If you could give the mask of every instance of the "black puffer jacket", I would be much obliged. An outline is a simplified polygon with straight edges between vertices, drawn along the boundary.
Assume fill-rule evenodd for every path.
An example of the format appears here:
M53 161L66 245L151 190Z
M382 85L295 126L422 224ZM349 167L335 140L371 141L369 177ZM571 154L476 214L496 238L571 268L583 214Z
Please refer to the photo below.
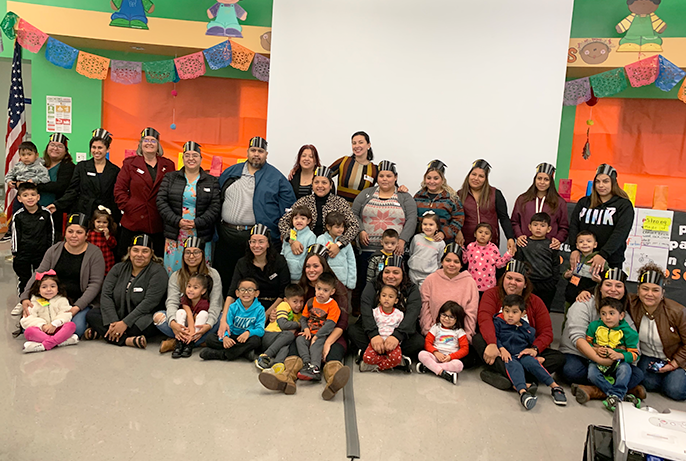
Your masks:
M157 197L157 207L164 223L164 234L167 239L177 240L179 232L179 223L182 218L183 193L187 183L183 169L164 175ZM214 226L219 216L221 209L220 189L217 178L200 169L200 174L196 186L196 209L194 221L198 236L206 242L211 241L214 231Z

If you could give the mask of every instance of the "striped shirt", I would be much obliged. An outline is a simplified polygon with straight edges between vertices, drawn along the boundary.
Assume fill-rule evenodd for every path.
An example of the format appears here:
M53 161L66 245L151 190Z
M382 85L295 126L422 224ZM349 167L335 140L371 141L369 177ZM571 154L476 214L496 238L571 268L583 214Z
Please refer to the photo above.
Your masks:
M332 171L334 176L338 175L338 187L337 194L352 203L359 193L363 190L376 184L376 179L378 172L378 167L371 162L366 165L362 165L355 161L353 154L352 156L342 157L337 160L329 167Z
M249 226L256 224L253 208L253 201L255 186L255 176L249 173L247 161L243 169L241 177L228 187L225 192L225 199L222 205L221 217L223 222L234 225Z

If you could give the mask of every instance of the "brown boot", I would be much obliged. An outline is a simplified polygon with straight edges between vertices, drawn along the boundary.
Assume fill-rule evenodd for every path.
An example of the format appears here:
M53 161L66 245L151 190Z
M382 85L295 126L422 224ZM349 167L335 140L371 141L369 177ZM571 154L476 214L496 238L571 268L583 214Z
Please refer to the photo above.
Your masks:
M633 395L639 399L641 400L645 400L647 396L647 393L645 387L639 384L635 387L627 391L627 395L629 394Z
M174 338L167 338L161 342L160 349L159 351L161 354L172 351L176 348L177 340Z
M351 371L349 367L345 366L340 361L332 361L326 363L323 369L323 375L326 382L326 386L322 394L322 398L325 400L331 400L339 390L343 388L347 383L349 379Z
M276 374L264 371L258 375L258 379L263 386L268 389L278 391L283 391L285 394L290 395L295 394L296 390L297 373L304 366L301 358L297 356L290 356L285 359L284 364L284 369L283 373Z
M572 392L576 397L577 403L584 404L590 400L602 400L606 398L606 396L598 387L594 386L572 384Z

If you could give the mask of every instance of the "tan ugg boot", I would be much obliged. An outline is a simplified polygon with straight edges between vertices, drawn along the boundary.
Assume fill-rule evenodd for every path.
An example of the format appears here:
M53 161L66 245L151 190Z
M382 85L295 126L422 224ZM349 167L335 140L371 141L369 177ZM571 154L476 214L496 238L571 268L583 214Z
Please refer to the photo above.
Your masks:
M647 396L646 390L644 386L639 384L635 387L631 389L627 390L627 394L635 395L634 396L641 400L645 400Z
M323 369L323 375L326 382L326 386L322 394L322 398L325 400L331 400L339 390L345 386L349 380L351 371L349 367L345 366L340 361L332 361L326 363Z
M303 366L303 362L301 358L297 356L290 356L285 359L284 364L284 372L277 374L271 373L264 371L258 375L258 379L263 386L268 389L278 391L282 391L288 395L296 394L296 386L297 374Z
M581 385L573 384L573 393L576 397L577 403L584 404L590 400L602 400L606 398L606 396L597 386Z
M172 351L174 350L177 344L177 340L174 338L167 338L162 341L160 345L160 349L159 351L161 354Z

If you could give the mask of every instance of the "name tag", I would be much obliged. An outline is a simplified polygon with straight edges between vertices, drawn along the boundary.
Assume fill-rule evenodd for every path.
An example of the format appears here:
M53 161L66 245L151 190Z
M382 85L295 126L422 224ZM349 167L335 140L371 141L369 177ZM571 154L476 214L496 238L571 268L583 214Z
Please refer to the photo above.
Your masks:
M94 172L87 172L88 177L89 176L93 176L94 177L98 175Z
M374 184L375 180L374 178L369 176L365 174L364 176L364 180L369 182Z
M208 192L207 193L211 192L211 189L209 188L203 188L204 192Z
M138 168L137 171L137 173L142 174L144 174L144 171L142 169Z
M274 273L269 276L269 280L272 280L277 277L278 274L276 273Z
M384 262L380 262L378 265L378 270L379 272L383 272L384 268L385 267Z
M141 287L134 287L133 290L134 293L143 292L143 288Z

